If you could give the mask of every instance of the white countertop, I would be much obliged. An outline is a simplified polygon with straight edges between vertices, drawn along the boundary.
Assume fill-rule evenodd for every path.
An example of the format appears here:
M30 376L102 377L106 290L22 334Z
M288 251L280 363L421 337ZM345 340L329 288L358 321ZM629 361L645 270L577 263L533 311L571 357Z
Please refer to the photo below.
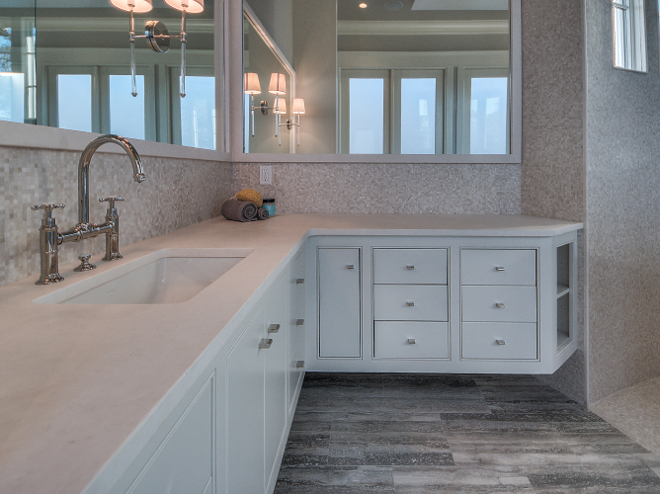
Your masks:
M314 214L277 216L266 221L239 223L216 218L121 249L124 259L114 263L97 262L98 270L86 273L73 273L76 263L59 268L66 280L55 286L35 286L36 276L0 287L0 493L79 493L174 385L206 366L280 272L309 235L359 235L552 236L579 229L581 223L524 216L500 215L457 215ZM163 248L250 248L254 252L188 302L162 305L49 305L32 303L35 299Z

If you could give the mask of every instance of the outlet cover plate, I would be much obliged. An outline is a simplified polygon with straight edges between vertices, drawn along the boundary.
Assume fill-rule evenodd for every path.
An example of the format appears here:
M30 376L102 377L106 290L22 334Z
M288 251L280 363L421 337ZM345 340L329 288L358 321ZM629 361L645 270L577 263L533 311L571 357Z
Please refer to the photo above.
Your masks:
M260 166L260 185L272 185L272 167L273 166L269 165L262 166L264 165Z

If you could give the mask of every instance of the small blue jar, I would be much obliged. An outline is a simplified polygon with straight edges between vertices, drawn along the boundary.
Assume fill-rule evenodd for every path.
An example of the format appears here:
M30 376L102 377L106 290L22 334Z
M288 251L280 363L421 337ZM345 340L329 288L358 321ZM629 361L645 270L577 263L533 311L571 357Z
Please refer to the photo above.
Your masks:
M273 198L263 198L263 205L262 207L268 211L270 217L275 216L276 212L275 199Z

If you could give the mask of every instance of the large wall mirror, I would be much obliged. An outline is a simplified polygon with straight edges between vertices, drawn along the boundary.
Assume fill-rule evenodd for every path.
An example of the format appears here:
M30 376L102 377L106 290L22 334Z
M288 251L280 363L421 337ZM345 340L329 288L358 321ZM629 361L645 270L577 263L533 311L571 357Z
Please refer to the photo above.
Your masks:
M0 120L50 126L79 131L120 134L126 137L219 151L224 150L224 140L217 128L222 119L216 112L216 79L214 45L219 38L214 34L216 9L213 0L190 2L198 7L186 13L185 97L181 96L182 43L177 37L169 40L170 50L162 53L152 50L145 35L145 22L159 20L151 43L164 52L164 39L157 36L164 25L170 36L180 36L183 13L162 0L153 0L153 10L143 14L137 6L134 14L135 38L134 47L135 87L131 76L130 13L115 7L109 0L3 0L0 6ZM127 0L114 0L114 4L126 4Z
M250 98L244 98L243 148L245 152L259 152L267 146L280 148L274 151L317 155L334 154L351 156L406 155L408 160L451 161L476 162L520 162L520 0L245 0L244 8L258 19L266 34L264 45L276 45L269 57L276 53L287 60L295 74L295 84L284 96L288 111L279 116L280 122L292 122L289 128L282 126L291 148L286 151L275 143L274 116L255 112L256 123L268 119L271 125L251 136ZM266 88L271 69L258 70L260 54L248 48L256 46L254 23L244 22L244 41L250 44L245 50L244 73L257 73L262 81L262 94L251 96L257 105L263 100L272 106L275 97ZM291 113L294 97L304 100L304 114ZM247 75L244 79L244 91L248 91Z

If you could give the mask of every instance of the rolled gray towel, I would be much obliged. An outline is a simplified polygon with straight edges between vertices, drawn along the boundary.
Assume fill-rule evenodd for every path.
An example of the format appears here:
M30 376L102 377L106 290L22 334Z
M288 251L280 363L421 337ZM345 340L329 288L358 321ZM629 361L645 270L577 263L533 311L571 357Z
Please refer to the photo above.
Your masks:
M260 220L264 220L268 219L270 215L269 214L268 210L262 207L258 209L257 214L257 218Z
M257 206L251 202L239 201L235 199L229 199L222 204L221 213L226 219L231 220L245 222L255 220L257 216Z

